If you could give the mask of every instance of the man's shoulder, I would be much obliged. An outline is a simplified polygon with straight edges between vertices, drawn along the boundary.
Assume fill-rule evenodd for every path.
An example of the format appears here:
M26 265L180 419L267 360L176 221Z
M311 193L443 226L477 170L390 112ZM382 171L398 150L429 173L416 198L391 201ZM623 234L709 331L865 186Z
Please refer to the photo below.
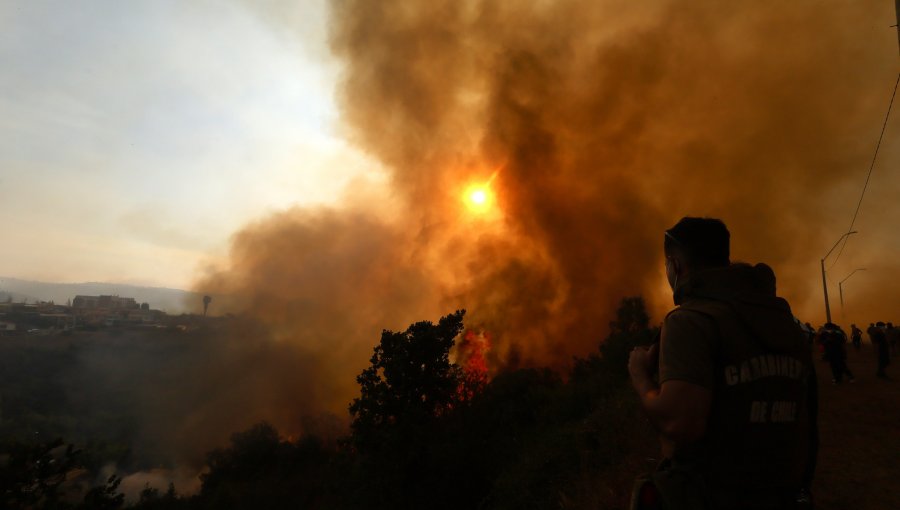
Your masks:
M699 334L706 335L713 335L715 330L715 319L718 313L714 306L705 306L704 303L692 301L691 303L685 303L669 312L665 318L663 325L663 334L668 337L685 335L696 336Z
M708 389L713 389L715 384L714 367L717 334L715 322L711 317L688 306L682 305L669 313L663 323L661 334L659 384L671 380L680 380L701 386Z
M688 321L698 321L707 322L718 317L727 312L727 305L720 301L708 299L691 299L672 310L668 313L665 319L667 321L672 320L681 322Z

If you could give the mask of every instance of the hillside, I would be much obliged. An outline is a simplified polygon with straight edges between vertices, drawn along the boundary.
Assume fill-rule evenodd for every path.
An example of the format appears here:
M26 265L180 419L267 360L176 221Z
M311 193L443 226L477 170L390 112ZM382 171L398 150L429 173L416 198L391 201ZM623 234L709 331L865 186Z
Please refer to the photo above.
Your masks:
M265 341L265 331L235 318L193 319L194 326L186 329L106 329L43 337L11 336L0 343L0 437L7 442L62 437L84 449L79 462L95 477L104 466L114 465L124 478L122 489L131 505L149 479L162 494L171 480L180 497L137 505L146 508L500 508L626 509L633 477L655 465L659 445L623 373L629 346L646 343L654 334L644 321L634 328L615 326L598 354L576 361L566 376L543 369L508 370L492 379L464 405L414 426L352 430L353 449L340 448L333 438L347 433L344 421L304 416L301 401L307 352ZM815 357L820 390L820 455L813 489L820 509L876 510L900 507L896 454L900 449L900 384L875 378L875 355L867 341L861 350L847 353L857 381L832 386L827 364ZM202 481L195 474L201 470L215 475ZM897 378L897 361L887 371ZM382 499L374 505L370 499L374 493Z

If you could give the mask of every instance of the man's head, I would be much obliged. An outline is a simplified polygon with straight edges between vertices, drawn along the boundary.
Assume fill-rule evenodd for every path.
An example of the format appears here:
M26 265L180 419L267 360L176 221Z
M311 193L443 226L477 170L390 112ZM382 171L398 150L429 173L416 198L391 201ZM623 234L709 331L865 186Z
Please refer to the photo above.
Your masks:
M728 266L730 262L730 234L726 226L721 220L710 218L684 217L674 226L666 231L664 238L664 249L666 261L666 272L670 286L674 289L679 278L683 279L691 273L703 269Z
M879 321L876 323L876 327L880 328L884 328L885 327L885 323L881 321Z

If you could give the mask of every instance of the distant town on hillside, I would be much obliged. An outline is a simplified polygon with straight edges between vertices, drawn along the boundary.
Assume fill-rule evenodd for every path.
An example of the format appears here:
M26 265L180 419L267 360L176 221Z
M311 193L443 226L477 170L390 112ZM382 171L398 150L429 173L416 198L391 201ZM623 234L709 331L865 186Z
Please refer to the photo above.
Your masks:
M203 319L199 316L186 314L171 315L161 310L151 308L149 303L140 303L133 298L114 295L77 295L72 299L67 300L65 304L58 304L52 301L15 302L10 295L0 305L0 336L35 335L41 336L63 334L79 330L91 331L108 328L122 328L187 329L192 328L193 318ZM204 305L208 305L212 300L205 296ZM206 306L202 316L206 315Z
M89 295L94 296L107 295L132 297L139 303L149 303L150 307L171 314L179 314L198 310L202 305L202 296L185 290L169 288L95 282L77 283L60 283L36 281L0 276L0 303L10 300L17 303L25 302L30 303L44 302L65 303L78 295Z
M104 328L163 328L176 327L182 323L187 311L204 310L204 297L183 290L97 283L65 284L37 282L2 277L0 281L0 336L19 335L52 335L79 330L92 330ZM191 298L197 302L190 303Z

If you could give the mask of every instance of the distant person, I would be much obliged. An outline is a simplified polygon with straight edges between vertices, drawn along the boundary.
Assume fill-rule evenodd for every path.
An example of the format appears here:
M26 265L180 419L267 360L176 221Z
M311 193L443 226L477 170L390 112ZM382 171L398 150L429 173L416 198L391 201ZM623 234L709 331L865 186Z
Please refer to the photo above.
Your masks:
M767 265L730 264L729 231L720 220L704 218L684 218L664 235L665 269L677 308L664 319L659 345L635 348L628 359L631 381L652 424L660 433L663 459L657 471L636 481L633 506L638 509L645 496L662 498L672 508L753 509L794 508L798 501L806 498L814 469L818 442L816 380L807 337L793 318L788 302L776 296L775 274Z
M886 328L884 322L877 322L870 335L872 342L876 347L877 355L877 377L885 379L889 379L886 373L886 368L890 362L890 358L889 345L885 330Z
M811 346L814 344L816 331L809 322L806 322L803 327L805 333L808 339L809 345Z
M825 324L815 332L814 343L817 347L819 351L820 355L820 359L823 361L828 361L828 350L826 345L828 338L828 331Z
M855 324L851 324L851 338L852 344L855 350L859 351L861 347L861 341L862 331Z
M821 335L821 341L825 349L825 356L828 361L833 375L832 384L839 384L843 381L843 376L847 374L849 382L854 382L855 378L849 369L846 362L846 335L842 329L835 324L828 322L823 328Z
M885 329L885 333L890 349L890 351L893 356L897 356L898 344L900 341L900 329L894 327L894 325L890 322L888 322Z
M873 348L873 353L877 361L878 355L878 345L876 341L876 335L878 335L876 330L878 329L875 323L870 323L869 327L866 330L867 335L871 344Z

